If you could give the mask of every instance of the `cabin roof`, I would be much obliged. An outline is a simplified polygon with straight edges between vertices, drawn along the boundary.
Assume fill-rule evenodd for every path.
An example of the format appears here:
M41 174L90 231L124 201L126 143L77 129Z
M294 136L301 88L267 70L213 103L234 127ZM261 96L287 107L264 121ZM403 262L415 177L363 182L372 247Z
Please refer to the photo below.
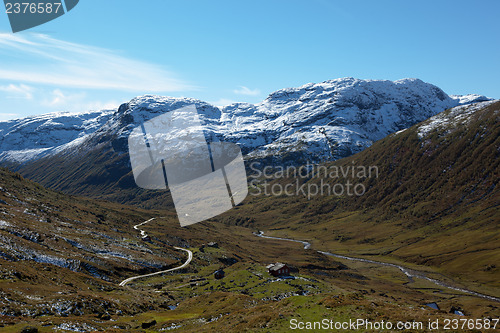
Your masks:
M267 266L269 270L273 271L278 270L284 267L286 267L286 264L282 263L274 263L276 264L272 264Z

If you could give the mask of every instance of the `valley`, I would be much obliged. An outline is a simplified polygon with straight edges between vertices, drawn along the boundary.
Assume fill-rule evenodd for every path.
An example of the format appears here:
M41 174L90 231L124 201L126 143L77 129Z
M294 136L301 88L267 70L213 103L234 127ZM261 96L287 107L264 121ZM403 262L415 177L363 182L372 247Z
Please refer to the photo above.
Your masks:
M192 332L251 331L288 332L291 320L320 320L324 318L342 322L350 319L420 321L466 318L496 318L500 315L499 244L500 102L480 97L455 99L418 80L387 82L341 79L276 92L260 105L236 105L223 111L195 100L214 135L229 141L242 139L242 149L247 151L246 164L257 161L269 167L303 166L305 161L327 168L377 167L377 176L370 177L347 172L334 177L302 176L275 173L250 178L249 189L297 184L313 188L348 183L363 184L363 195L290 195L286 193L251 195L233 209L206 221L181 228L168 191L140 190L134 183L126 147L126 135L139 122L191 101L148 96L136 99L114 111L72 117L65 138L51 137L31 156L38 141L26 141L19 151L4 149L0 157L8 168L0 168L0 331L19 332L30 325L40 332L68 331L141 332L173 331ZM0 125L8 129L0 145L9 145L20 140L42 122L47 127L51 116ZM340 130L332 117L343 113L360 115L351 119L349 140L326 140L321 132ZM268 266L282 262L291 274L273 276ZM369 117L388 109L395 111L377 122ZM427 100L417 108L410 107L415 100L422 99L422 90ZM303 132L306 139L299 144L292 137ZM414 93L400 97L400 85ZM392 118L395 114L407 120L403 123ZM376 129L367 125L373 121L381 126ZM316 126L331 126L318 133ZM377 94L388 89L391 96ZM258 142L253 135L266 137ZM363 143L356 138L364 135Z
M98 210L106 207L107 216L102 233L108 243L112 243L116 232L141 248L144 254L166 257L175 256L169 263L173 267L184 261L186 257L175 253L174 246L181 246L193 253L193 260L182 269L131 281L124 287L118 286L123 279L137 276L144 268L131 266L128 270L107 267L116 273L108 281L94 278L87 272L43 262L37 263L27 258L1 259L2 277L0 284L2 295L9 301L2 304L1 329L6 332L18 332L21 328L31 325L39 328L41 332L50 332L57 328L75 331L102 330L113 332L141 330L154 322L150 329L155 331L161 328L176 328L182 331L199 331L201 324L205 331L218 331L223 327L253 330L286 331L290 319L307 316L313 319L325 316L340 320L367 316L373 320L386 317L407 320L434 318L454 318L447 311L453 307L462 309L468 316L495 316L500 307L498 303L444 288L425 281L408 282L397 268L340 260L303 247L308 244L271 239L260 240L252 234L253 228L228 225L211 221L184 228L179 227L171 212L158 210L156 219L150 220L145 212L127 211L127 207L104 202L92 204ZM2 172L5 195L1 197L8 205L2 207L4 213L17 212L21 193L25 195L38 186L7 172ZM91 204L86 198L63 198L55 192L45 190L43 195L32 194L40 204L49 205L56 199L59 209L67 212L70 201L76 215L90 214L83 208ZM278 261L284 262L291 266L293 279L273 278L265 269L266 264ZM22 231L25 235L35 228L44 237L48 236L38 224L29 224L30 214L24 222ZM112 258L103 252L99 260L113 260L122 265L120 258L128 253L121 249ZM101 243L98 238L85 239L80 236L80 243L97 246ZM79 257L89 258L90 250L78 244L73 251L84 251ZM224 266L225 278L218 280L213 278L213 272ZM424 305L436 301L444 311L436 311ZM139 230L150 236L151 242L141 241ZM64 229L59 228L51 231L51 235L61 237ZM57 226L65 215L60 215L51 222ZM122 223L131 217L135 214L135 223ZM4 223L1 236L10 230ZM36 247L37 243L31 242L26 247ZM211 242L216 243L216 247L205 245ZM113 214L120 214L118 219L114 220Z
M500 302L500 298L482 294L467 289L456 287L451 284L429 277L427 272L417 271L413 269L409 269L403 266L391 263L382 262L369 259L349 257L319 250L317 252L325 255L334 257L338 259L343 259L349 261L357 261L369 264L374 264L380 266L394 267L400 270L403 274L407 276L410 282L414 282L414 278L423 279L431 282L438 286L461 292L483 298L489 300ZM292 239L275 237L265 236L263 231L259 231L259 233L254 233L254 235L264 238L295 242L304 244L304 249L310 249L311 244L307 242Z
M350 262L343 263L310 249L304 249L304 244L270 239L263 241L252 235L252 228L226 225L212 221L202 223L186 228L180 228L170 211L158 211L155 219L145 224L151 212L131 210L127 207L103 202L92 203L84 198L67 198L5 171L2 173L3 215L33 209L30 203L15 201L31 193L31 202L46 206L57 206L60 211L73 212L54 216L49 211L37 213L38 217L31 222L32 216L24 213L12 219L8 227L5 222L1 231L4 243L14 225L22 226L16 243L25 245L24 252L31 248L41 252L36 242L22 243L23 236L36 229L41 240L47 237L64 237L64 219L74 215L72 225L78 216L91 220L89 206L98 211L106 208L107 218L101 222L106 248L120 239L125 239L130 244L136 244L144 255L171 258L167 264L175 267L186 259L173 248L179 245L193 253L193 260L185 267L176 271L134 280L120 288L120 281L137 275L146 268L138 265L123 269L120 265L129 265L131 257L126 260L120 258L129 255L125 247L115 251L114 256L102 251L93 261L91 248L101 245L99 238L78 236L79 241L70 247L94 265L98 257L109 278L93 278L89 271L51 262L36 262L28 258L22 258L18 252L9 252L17 258L1 259L2 278L0 288L3 296L1 323L4 332L16 332L29 325L38 327L41 332L51 332L56 328L70 330L139 331L155 321L150 329L176 327L183 331L198 331L201 323L206 331L217 331L224 327L239 329L281 331L287 329L289 320L300 316L342 318L368 317L373 319L385 317L413 320L430 316L444 318L454 315L446 314L448 307L460 308L469 315L494 316L500 306L496 303L423 282L408 283L397 269ZM291 266L293 279L273 278L265 269L266 264L278 261L284 262ZM224 266L225 276L222 280L214 279L213 272ZM432 310L423 304L437 302L445 311ZM54 229L39 221L40 217L51 217ZM142 230L151 238L151 242L143 242L137 229ZM54 245L50 249L65 258L72 257L58 252L58 247ZM79 224L80 235L85 235L85 224ZM202 246L211 242L217 243L216 247ZM65 244L61 251L69 254ZM94 214L95 223L99 225L99 219ZM159 268L148 268L153 273Z

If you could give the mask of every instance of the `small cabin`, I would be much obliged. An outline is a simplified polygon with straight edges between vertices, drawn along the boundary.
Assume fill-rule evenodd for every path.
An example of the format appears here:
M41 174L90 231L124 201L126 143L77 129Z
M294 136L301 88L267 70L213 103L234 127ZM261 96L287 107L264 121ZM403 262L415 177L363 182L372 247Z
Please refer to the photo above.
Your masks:
M271 264L267 266L268 271L271 275L276 277L279 276L286 276L290 275L290 269L286 264L282 263L274 263L276 264Z
M216 279L220 279L224 278L225 274L225 272L221 269L220 269L214 272L214 278Z

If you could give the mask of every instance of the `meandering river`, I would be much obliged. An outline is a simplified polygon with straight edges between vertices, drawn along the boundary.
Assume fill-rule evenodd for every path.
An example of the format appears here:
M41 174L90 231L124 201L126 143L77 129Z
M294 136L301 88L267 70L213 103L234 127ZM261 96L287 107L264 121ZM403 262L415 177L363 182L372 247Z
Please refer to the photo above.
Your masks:
M396 268L406 275L411 282L416 278L423 279L433 283L441 287L468 294L490 300L500 302L500 298L483 294L463 288L456 287L446 282L428 277L425 272L410 269L400 265L373 260L342 255L317 250L317 252L325 255L347 260L363 262L383 266ZM258 237L265 238L300 243L304 245L304 249L310 249L311 245L310 242L286 238L266 236L262 230L257 233L252 233Z

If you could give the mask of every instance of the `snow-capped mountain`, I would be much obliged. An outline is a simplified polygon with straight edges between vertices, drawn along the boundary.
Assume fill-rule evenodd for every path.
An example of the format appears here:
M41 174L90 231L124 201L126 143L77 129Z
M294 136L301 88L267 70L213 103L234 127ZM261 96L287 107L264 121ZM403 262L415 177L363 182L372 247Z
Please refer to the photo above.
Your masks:
M39 157L53 154L84 141L87 137L105 124L116 110L104 110L100 111L92 111L74 114L66 112L51 113L13 120L4 121L0 121L0 161L7 162L21 163L36 159Z
M389 134L408 127L455 106L489 99L481 95L449 96L436 86L417 79L405 79L396 81L362 80L351 78L344 78L279 90L271 94L260 104L237 103L221 108L196 99L153 96L149 95L136 98L114 110L76 114L58 113L0 122L0 163L25 163L60 153L79 154L109 140L115 152L122 153L127 152L127 138L133 128L161 114L190 104L195 104L206 129L207 135L218 140L238 143L247 158L287 163L317 162L345 157L362 150Z

